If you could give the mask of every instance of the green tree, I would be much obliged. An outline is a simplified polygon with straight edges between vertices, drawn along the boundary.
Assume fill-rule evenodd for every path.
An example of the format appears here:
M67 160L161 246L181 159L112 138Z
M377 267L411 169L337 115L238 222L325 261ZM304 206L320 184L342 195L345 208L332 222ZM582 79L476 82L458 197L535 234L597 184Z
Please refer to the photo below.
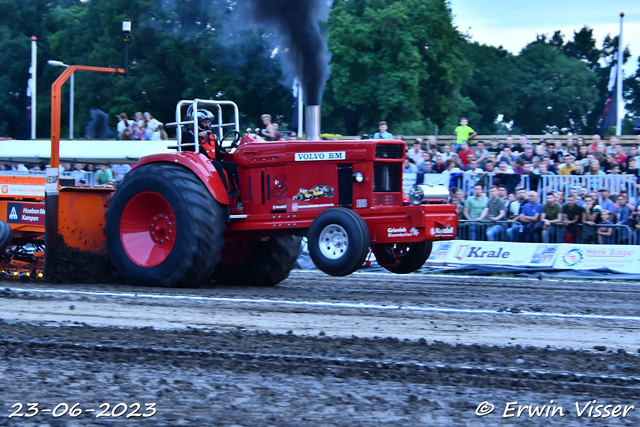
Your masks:
M558 49L545 43L535 42L524 48L515 60L519 71L520 87L517 101L518 105L514 117L515 125L522 128L524 132L538 134L550 129L580 133L584 131L587 113L592 110L597 102L597 78L588 68L587 64L577 59L568 57Z
M516 111L516 95L519 86L518 71L514 62L514 57L501 47L497 48L473 42L463 45L462 51L465 58L471 62L472 76L462 87L461 95L467 98L476 108L470 105L472 111L460 111L458 116L468 116L473 128L480 134L492 134L497 131L496 119L501 113L505 120L509 122ZM451 121L457 126L459 117L452 117ZM477 111L477 117L473 117L473 110Z
M436 123L442 124L454 106L454 94L458 93L463 82L471 75L469 63L461 53L460 48L465 40L452 24L451 12L445 0L348 0L334 3L329 20L329 49L332 54L332 75L327 87L325 102L330 104L325 114L329 116L330 125L344 128L348 134L357 134L362 127L368 131L375 129L377 121L384 119L394 124L423 120L427 117Z
M635 74L628 77L624 80L624 93L623 95L626 102L626 108L629 112L635 116L640 117L640 57L638 57L638 68L635 73Z

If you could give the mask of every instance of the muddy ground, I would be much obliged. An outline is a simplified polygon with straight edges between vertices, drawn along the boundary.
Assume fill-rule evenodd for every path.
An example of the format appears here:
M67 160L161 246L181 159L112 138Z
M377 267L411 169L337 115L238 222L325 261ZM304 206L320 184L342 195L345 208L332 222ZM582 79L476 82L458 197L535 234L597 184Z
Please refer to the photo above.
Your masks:
M111 285L67 285L2 283L0 294L0 426L44 425L59 426L111 425L206 426L210 425L275 426L420 425L424 426L477 425L638 425L640 421L640 345L637 284L365 274L336 279L318 273L296 272L280 286L268 289L212 286L196 289L135 288ZM9 417L17 403L39 403L39 410L80 404L83 415L54 417L40 411L34 418ZM589 408L579 417L576 410L595 398L599 403L627 406L626 418L589 418ZM530 417L526 408L520 417L502 418L507 401L525 405L539 405L543 415ZM95 418L102 403L110 403L109 412L121 402L127 406L123 416ZM494 412L480 418L475 411L485 400L496 406ZM152 414L145 404L155 403L155 415L125 418L134 411L136 401L142 406L138 414ZM562 408L564 416L544 417L544 404Z

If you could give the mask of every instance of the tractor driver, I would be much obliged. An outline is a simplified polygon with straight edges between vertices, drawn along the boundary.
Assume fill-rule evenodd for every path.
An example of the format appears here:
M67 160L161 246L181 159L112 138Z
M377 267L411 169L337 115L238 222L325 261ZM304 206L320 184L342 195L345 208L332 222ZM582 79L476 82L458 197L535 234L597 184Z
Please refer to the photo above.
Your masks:
M231 148L222 148L211 129L211 124L214 117L212 113L207 110L197 109L199 148L199 152L210 158L214 167L219 174L230 199L240 196L239 191L232 191L222 170L227 172L230 180L234 179L237 175L237 167L235 163L231 162L224 162L225 155L231 151ZM194 144L194 136L193 125L188 125L186 130L182 133L182 144ZM194 151L195 146L191 145L183 148L184 151ZM185 121L193 120L190 116L186 116Z

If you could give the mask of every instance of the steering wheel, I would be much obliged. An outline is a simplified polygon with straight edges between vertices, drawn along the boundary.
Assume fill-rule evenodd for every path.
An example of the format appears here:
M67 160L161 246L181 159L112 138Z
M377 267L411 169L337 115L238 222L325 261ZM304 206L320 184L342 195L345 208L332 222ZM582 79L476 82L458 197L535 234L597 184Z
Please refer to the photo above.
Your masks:
M240 140L241 136L240 132L239 132L235 130L231 130L227 132L226 132L224 136L222 138L219 143L221 147L225 148L223 147L223 143L227 137L231 134L235 134L235 137L230 146L230 148L237 148L239 140Z

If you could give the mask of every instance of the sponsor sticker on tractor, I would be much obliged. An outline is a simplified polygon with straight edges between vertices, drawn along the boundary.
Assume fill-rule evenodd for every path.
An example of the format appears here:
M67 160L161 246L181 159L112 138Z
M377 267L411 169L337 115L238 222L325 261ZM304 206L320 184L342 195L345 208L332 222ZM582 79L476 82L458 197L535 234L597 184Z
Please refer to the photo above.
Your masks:
M295 161L327 161L346 160L346 151L338 151L336 152L322 152L300 153L295 153Z
M405 227L390 227L387 229L388 237L415 237L421 235L418 229L414 227L410 228L409 230Z
M41 225L45 225L45 215L46 213L44 204L30 203L7 203L7 222L11 224L22 224Z

